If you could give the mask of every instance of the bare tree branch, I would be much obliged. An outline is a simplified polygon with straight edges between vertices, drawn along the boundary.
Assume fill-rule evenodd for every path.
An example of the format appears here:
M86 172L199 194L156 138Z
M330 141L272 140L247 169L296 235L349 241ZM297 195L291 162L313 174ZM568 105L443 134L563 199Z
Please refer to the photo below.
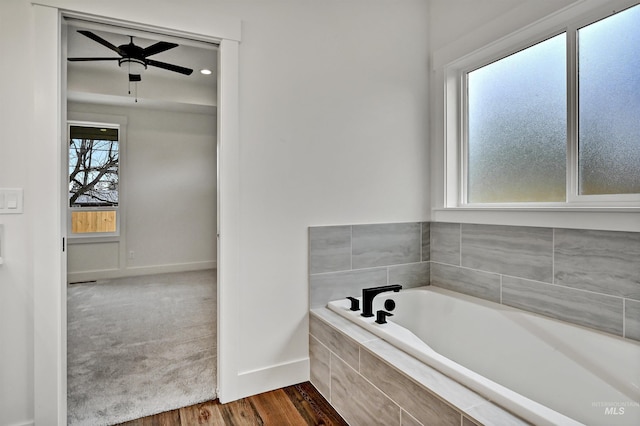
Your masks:
M92 200L99 202L117 203L117 192L115 198L106 195L107 191L114 191L113 186L117 187L118 179L119 153L117 141L103 141L91 139L72 139L70 142L75 158L70 158L70 164L73 168L69 175L70 191L70 205L76 204L81 196L88 196ZM109 189L103 190L95 188L100 183L107 183Z

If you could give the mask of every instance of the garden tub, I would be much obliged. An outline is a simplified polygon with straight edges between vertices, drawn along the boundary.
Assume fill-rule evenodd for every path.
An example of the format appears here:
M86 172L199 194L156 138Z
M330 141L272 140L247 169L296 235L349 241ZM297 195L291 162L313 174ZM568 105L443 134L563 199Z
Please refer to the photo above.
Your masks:
M349 309L351 303L347 299L329 302L329 309L354 322L388 342L522 418L536 425L640 425L640 343L473 297L431 286L379 294L374 300L374 313L382 309L385 301L391 298L397 304L386 324L377 324L374 318L366 318Z

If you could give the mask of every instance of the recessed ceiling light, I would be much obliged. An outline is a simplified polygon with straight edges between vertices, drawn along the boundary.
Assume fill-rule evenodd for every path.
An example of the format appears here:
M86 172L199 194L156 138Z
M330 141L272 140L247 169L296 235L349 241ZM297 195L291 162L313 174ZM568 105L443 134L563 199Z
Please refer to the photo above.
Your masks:
M212 71L208 69L202 69L200 70L201 74L205 75L209 75L212 74Z

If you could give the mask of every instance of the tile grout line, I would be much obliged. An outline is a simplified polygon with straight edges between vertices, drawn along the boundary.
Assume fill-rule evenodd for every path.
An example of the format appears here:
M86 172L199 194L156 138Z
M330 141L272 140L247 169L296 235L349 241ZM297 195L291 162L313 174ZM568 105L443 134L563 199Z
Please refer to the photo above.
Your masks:
M361 344L362 349L370 353L375 358L384 364L385 364L385 367L397 373L416 385L423 390L433 398L439 401L455 411L460 415L464 414L464 409L460 408L440 394L432 389L427 385L420 382L409 373L396 365L372 348L368 348ZM377 390L388 398L402 410L403 406L393 398L377 386L372 381L362 374L360 374L361 377L372 385ZM484 401L472 406L477 406L491 401L489 401L482 396L481 397ZM431 368L436 368L425 363L421 363ZM406 409L405 410L411 417L415 417ZM401 349L395 348L401 352L403 352Z
M329 401L331 404L332 400L332 367L333 361L332 363L333 356L332 358L333 351L330 350L332 349L327 348L329 352Z
M400 263L395 263L383 265L372 266L354 269L348 269L342 270L321 272L313 273L309 274L309 276L322 276L326 275L344 273L365 271L385 268L392 267L399 267L413 265L417 265L429 262L431 261L416 261L418 262ZM458 265L452 265L455 266L460 266Z
M458 266L462 266L462 223L460 223L459 226L459 262Z
M330 352L333 354L344 363L346 367L352 370L361 378L365 381L372 387L394 404L402 411L402 406L394 399L386 393L360 372L360 366L358 366L358 370L356 370L347 362L341 358L333 352ZM359 355L361 348L367 350L366 348L362 347L362 345L358 343ZM377 358L380 359L376 354L372 352L372 355ZM394 366L390 368L395 369Z
M372 387L394 404L401 410L404 408L399 403L393 398L381 389L368 378L359 371L356 373ZM376 353L368 350L375 358L381 359ZM359 350L363 349L366 350L368 349L359 344ZM392 366L388 366L387 364L387 368L396 369Z
M420 252L419 261L422 262L423 260L423 249L424 243L423 239L424 233L424 222L421 222L420 225Z
M361 350L365 348L358 342L358 369L356 370L345 360L328 347L330 354L330 378L329 383L330 401L328 402L332 403L332 379L332 361L333 357L335 357L344 363L346 367L352 370L360 377L376 390L388 399L394 404L402 411L403 407L386 393L379 388L360 372L361 368L360 366L361 362L360 363ZM344 335L344 333L339 330L340 333Z
M555 239L556 229L552 228L552 270L551 283L555 285Z
M627 338L626 335L626 298L623 298L622 313L622 337Z
M350 270L353 270L353 225L350 225Z
M530 278L516 276L514 275L504 274L497 272L487 271L469 267L440 262L436 261L432 261L432 263L453 267L459 268L471 271L494 275L497 275L501 277L514 278L519 280L533 282L552 286L558 288L577 291L586 292L591 294L615 298L625 298L625 296L619 296L595 291L576 287L572 287L560 284L549 282L542 281Z

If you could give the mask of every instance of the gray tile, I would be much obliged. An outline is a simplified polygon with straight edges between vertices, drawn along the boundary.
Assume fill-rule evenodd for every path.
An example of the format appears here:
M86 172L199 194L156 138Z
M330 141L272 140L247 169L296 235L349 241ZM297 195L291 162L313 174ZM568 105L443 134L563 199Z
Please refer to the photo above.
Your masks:
M460 267L431 262L431 285L440 287L499 303L500 301L500 275L496 274L473 270Z
M359 365L359 348L358 343L338 331L325 323L315 316L311 314L309 324L310 329L309 333L325 346L340 357L346 362L354 368L357 369Z
M400 350L383 340L378 339L361 343L361 353L364 347L379 358L413 380L421 386L430 389L442 399L449 402L453 406L462 411L466 410L471 407L484 403L486 399L464 386L428 365L422 362L410 355Z
M640 340L640 302L628 299L625 299L625 337L631 339Z
M623 299L544 283L503 276L502 287L502 303L511 306L569 322L597 329L618 335L622 335Z
M480 423L476 423L476 422L466 417L463 417L462 426L480 426Z
M401 426L424 426L424 425L414 418L404 410L401 410Z
M461 237L461 266L545 282L552 282L552 264L553 230L549 228L486 225L462 224Z
M330 352L328 348L323 345L314 337L310 335L309 338L310 374L310 381L319 392L328 400L330 396Z
M324 227L309 227L309 271L312 275L314 273L343 271L351 269L351 226L328 226Z
M401 284L404 288L408 288L429 285L430 281L430 262L422 262L420 263L408 264L404 265L390 266L389 269L388 284Z
M449 223L433 222L431 225L431 260L433 261L455 265L460 265L460 237L461 225L456 223Z
M331 360L331 404L350 425L400 425L400 408L392 401L341 360L332 355Z
M423 424L438 425L459 426L461 422L461 416L459 412L427 390L393 368L378 358L366 349L362 349L360 369L361 374L410 414Z
M640 233L624 232L583 230L555 229L555 283L582 289L640 300Z
M421 242L422 246L421 253L421 260L424 262L430 260L431 244L430 231L431 224L428 222L421 222Z
M345 335L356 342L361 343L367 342L373 340L380 340L377 336L373 334L356 324L327 308L318 308L310 311L310 319L314 317L332 328Z
M386 268L376 268L370 269L342 272L318 274L314 274L309 277L310 283L310 308L315 308L325 306L330 301L340 299L349 296L360 296L363 288L383 285L387 285L387 272Z
M352 228L352 268L355 269L417 262L420 261L421 237L421 228L420 223L399 223L393 224L355 225Z

